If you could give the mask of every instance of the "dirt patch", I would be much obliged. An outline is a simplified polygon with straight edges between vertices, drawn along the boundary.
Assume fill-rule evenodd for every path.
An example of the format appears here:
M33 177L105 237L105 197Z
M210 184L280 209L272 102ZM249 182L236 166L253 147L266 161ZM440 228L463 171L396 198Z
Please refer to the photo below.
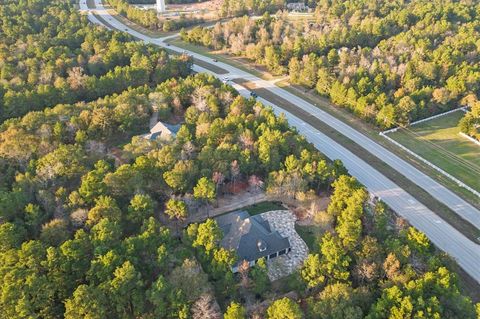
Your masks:
M225 193L234 195L242 192L246 191L249 186L248 183L247 183L243 181L236 181L235 183L231 182L226 184L223 189L223 190Z
M297 224L305 226L310 225L316 225L315 217L318 213L326 211L327 208L330 202L330 198L327 194L327 196L321 196L317 199L311 201L309 205L304 205L296 208L294 212L298 219Z
M213 207L200 206L190 207L190 211L193 213L187 218L186 224L194 222L200 222L204 221L208 217L212 217L243 208L251 205L270 200L263 192L253 192L243 191L245 192L238 193L234 195L225 195L219 196L218 200L212 205Z
M180 4L168 4L166 8L170 11L195 11L199 10L214 11L219 10L223 2L223 0L212 0L208 1L200 2L196 3Z

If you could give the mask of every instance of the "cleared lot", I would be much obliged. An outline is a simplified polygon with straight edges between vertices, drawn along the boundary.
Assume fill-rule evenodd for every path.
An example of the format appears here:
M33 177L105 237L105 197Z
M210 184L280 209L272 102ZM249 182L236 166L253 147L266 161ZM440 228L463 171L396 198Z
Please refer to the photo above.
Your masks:
M480 192L480 146L459 135L460 131L457 126L458 123L464 114L461 110L441 117L427 121L405 129L400 129L393 133L387 135L419 155L476 190Z

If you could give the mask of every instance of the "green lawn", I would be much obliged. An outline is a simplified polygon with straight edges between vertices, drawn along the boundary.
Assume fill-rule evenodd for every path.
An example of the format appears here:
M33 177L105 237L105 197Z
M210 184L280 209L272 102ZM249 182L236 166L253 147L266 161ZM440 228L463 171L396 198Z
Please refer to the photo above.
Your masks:
M464 114L461 110L405 129L400 129L396 132L387 135L422 157L478 191L480 191L480 146L459 135L459 131L457 124Z
M251 216L264 213L265 212L277 210L285 210L286 208L279 202L275 202L265 201L267 202L262 202L243 208L243 209L247 211Z
M230 211L217 215L218 216L228 214L235 211L243 210L248 212L250 216L252 216L275 210L286 210L286 209L282 204L281 202L273 201L265 201L263 202L259 202L259 203L237 209Z
M306 226L304 225L300 225L296 224L295 227L296 232L298 233L300 237L304 240L308 247L311 252L318 252L319 248L320 240L324 233L325 232L323 228L319 226L311 225Z

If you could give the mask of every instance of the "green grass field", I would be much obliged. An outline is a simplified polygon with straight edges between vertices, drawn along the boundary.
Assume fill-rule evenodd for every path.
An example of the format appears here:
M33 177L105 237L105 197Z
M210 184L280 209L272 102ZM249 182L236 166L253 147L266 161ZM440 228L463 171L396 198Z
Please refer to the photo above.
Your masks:
M275 202L265 201L267 202L262 202L243 208L243 209L247 211L251 216L261 214L269 211L280 210L285 210L286 208L279 202Z
M480 146L459 135L460 130L458 129L457 124L464 114L462 111L458 111L405 129L401 129L388 135L420 156L432 163L476 190L480 192Z
M311 252L318 252L319 250L320 241L319 241L323 235L325 231L321 227L314 225L301 225L295 224L295 228L300 237L304 240L308 247Z

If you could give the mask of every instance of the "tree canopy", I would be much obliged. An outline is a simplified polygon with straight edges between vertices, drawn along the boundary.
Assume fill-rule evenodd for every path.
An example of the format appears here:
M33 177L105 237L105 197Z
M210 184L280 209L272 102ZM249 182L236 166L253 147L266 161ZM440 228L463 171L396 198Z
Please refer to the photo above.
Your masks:
M318 94L329 97L334 104L348 109L357 116L381 128L406 125L412 121L465 105L464 98L471 95L478 96L480 87L479 52L479 3L466 0L430 1L367 1L318 0L306 2L315 12L313 21L297 21L284 12L274 16L264 15L260 20L245 16L216 24L213 28L197 27L181 33L181 39L218 50L223 49L232 54L242 56L263 65L274 75L288 73L291 83L315 90ZM478 116L473 110L462 123L462 130L472 133L478 128ZM242 11L230 1L224 1L229 10ZM249 6L250 1L232 1L242 3L244 9Z
M166 52L153 46L137 42L125 33L108 31L103 28L88 24L86 16L80 14L72 2L63 0L15 1L7 0L0 8L0 18L2 25L0 32L0 120L21 116L31 111L39 111L62 103L66 104L81 101L92 101L100 97L122 92L129 87L137 87L145 85L155 85L172 76L186 76L190 70L187 57L169 57ZM68 129L59 120L53 133L61 140Z
M203 318L243 318L256 315L272 318L476 318L474 304L463 293L447 258L436 251L426 236L392 213L384 203L371 201L365 188L347 173L340 161L331 162L280 116L254 99L243 99L233 88L206 74L190 75L191 60L187 57L171 58L162 50L136 41L122 33L106 31L89 25L68 0L8 1L0 7L2 26L0 33L0 258L0 306L2 318ZM269 277L270 262L262 258L238 275L232 274L232 266L238 262L235 252L221 246L223 233L216 220L202 215L201 205L216 203L217 197L232 194L245 185L273 196L299 202L319 195L331 197L328 208L321 214L329 225L316 236L309 255L301 269L279 283L271 283ZM175 131L169 140L144 138L150 123L157 117ZM329 14L342 17L349 12L351 23L356 25L354 12L347 10L361 2L330 3L337 9L329 9ZM277 45L269 44L269 67L284 67L283 54ZM383 17L391 16L387 2L367 7ZM327 50L326 59L333 65L344 63L336 50ZM245 301L243 291L263 306L255 314ZM415 97L399 97L399 105L406 110L414 107ZM467 22L469 10L458 12L452 7L450 15ZM403 15L402 21L412 24L423 11ZM448 80L449 90L462 91L462 85ZM372 81L364 80L357 84L367 93ZM275 38L281 35L278 25L271 30ZM314 72L308 72L310 84L315 84ZM303 42L299 40L295 50L302 50ZM340 92L346 83L337 81ZM298 60L291 65L302 70ZM269 24L275 25L275 19L268 17ZM267 42L269 34L260 33ZM408 5L394 2L393 7Z

